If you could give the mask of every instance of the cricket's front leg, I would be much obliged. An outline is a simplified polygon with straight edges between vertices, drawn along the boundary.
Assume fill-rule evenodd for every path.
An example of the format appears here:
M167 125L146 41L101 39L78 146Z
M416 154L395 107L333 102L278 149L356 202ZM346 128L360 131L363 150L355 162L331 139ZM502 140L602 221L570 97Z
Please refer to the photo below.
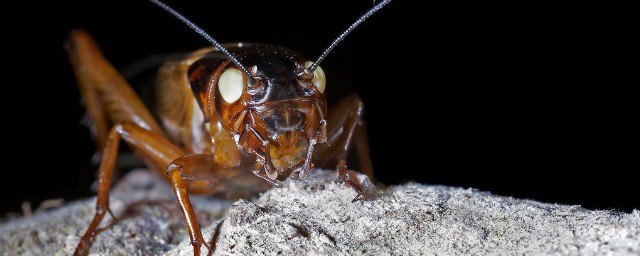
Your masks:
M372 181L374 180L372 163L370 158L365 126L362 118L364 105L358 96L353 94L340 101L339 103L329 110L329 115L327 119L327 143L320 144L316 146L315 159L319 167L328 168L332 168L337 167L340 177L345 183L356 191L357 195L354 200L367 196L366 192L362 185L355 178L355 173L346 169L346 162L352 143L354 144L361 171L369 177Z
M221 189L232 190L233 182L236 181L242 182L245 176L250 177L249 170L255 159L246 159L236 166L220 163L216 159L214 155L202 154L189 154L176 159L171 163L167 169L167 174L178 202L184 215L186 224L194 251L194 255L200 255L200 247L203 245L209 249L215 248L215 240L213 245L208 245L204 240L186 189L190 183L199 182L206 182L207 186L201 186L200 189L208 188L212 191L217 191ZM263 182L259 182L253 189L263 190ZM258 181L257 179L253 179L248 184ZM250 190L253 188L246 188Z
M211 249L202 236L200 228L186 189L185 181L205 181L212 182L211 186L212 190L214 183L219 179L229 177L233 172L224 168L216 163L215 158L211 155L197 154L193 154L180 157L173 161L169 166L167 170L167 174L177 200L183 213L194 251L194 255L200 255L200 249L203 244L207 249Z

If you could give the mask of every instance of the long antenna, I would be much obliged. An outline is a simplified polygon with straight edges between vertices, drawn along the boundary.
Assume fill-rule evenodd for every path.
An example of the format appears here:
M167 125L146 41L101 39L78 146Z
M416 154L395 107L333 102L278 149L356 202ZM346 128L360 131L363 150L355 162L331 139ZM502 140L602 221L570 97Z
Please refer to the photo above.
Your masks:
M245 66L240 63L236 57L232 54L218 42L214 39L206 32L181 14L172 8L162 2L158 0L148 0L157 5L177 18L191 28L197 33L214 45L215 47L223 53L236 65L245 73L249 80L250 85L254 83L254 78Z
M318 59L307 69L312 72L317 68L319 64L337 44L341 42L349 33L357 27L364 21L390 2L392 0L384 0L375 6L362 16L358 19L351 25L339 36L331 43L329 47L325 49Z

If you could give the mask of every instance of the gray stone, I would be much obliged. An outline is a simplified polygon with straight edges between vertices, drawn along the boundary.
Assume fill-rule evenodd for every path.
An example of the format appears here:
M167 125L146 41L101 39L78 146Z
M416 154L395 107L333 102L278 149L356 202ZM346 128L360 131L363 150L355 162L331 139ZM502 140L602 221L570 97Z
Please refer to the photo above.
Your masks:
M315 171L305 180L287 180L283 188L272 189L255 198L233 202L209 197L192 197L206 241L216 244L214 255L488 255L640 255L640 211L636 210L631 213L587 210L578 206L550 204L494 195L476 190L410 183L378 190L376 199L352 202L355 192L338 181L336 172ZM146 171L134 171L125 177L111 192L111 205L118 220L114 223L107 215L101 225L102 229L91 249L92 255L193 255L180 210L169 187L162 179ZM0 255L70 255L90 222L95 210L95 198L70 203L60 208L38 213L31 217L12 219L0 224ZM209 252L203 247L203 256ZM368 183L363 176L360 181Z

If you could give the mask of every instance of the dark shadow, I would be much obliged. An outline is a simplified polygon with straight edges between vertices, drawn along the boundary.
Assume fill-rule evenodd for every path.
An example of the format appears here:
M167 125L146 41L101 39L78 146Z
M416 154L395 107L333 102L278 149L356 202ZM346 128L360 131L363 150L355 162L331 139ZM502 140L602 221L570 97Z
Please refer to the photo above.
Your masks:
M217 224L214 232L212 238L209 243L210 244L209 251L207 255L209 256L213 255L215 251L217 246L217 242L220 234L220 230L223 223L226 219L223 219Z

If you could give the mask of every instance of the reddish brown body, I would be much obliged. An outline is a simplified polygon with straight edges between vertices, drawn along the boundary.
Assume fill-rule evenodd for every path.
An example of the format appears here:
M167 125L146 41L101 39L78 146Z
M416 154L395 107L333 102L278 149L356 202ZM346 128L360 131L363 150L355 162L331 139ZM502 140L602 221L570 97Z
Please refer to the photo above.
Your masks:
M308 62L299 54L289 49L272 46L231 44L226 46L251 72L255 83L248 83L248 78L231 62L213 48L198 50L183 60L166 63L160 68L156 83L159 124L153 117L127 83L102 55L94 41L85 31L74 31L69 37L66 48L75 71L83 98L96 130L97 143L103 154L99 169L99 184L96 214L76 250L76 254L87 254L95 235L95 230L106 213L110 213L108 195L112 173L120 140L125 141L148 166L167 178L182 209L196 255L204 242L187 193L243 196L264 190L270 185L279 186L282 180L294 173L303 178L314 166L338 169L341 179L356 190L358 198L365 193L358 182L349 178L345 161L351 145L355 146L362 171L371 177L373 173L363 123L361 118L363 106L357 95L349 96L328 110L324 88L324 75L319 68L313 74L307 70Z

